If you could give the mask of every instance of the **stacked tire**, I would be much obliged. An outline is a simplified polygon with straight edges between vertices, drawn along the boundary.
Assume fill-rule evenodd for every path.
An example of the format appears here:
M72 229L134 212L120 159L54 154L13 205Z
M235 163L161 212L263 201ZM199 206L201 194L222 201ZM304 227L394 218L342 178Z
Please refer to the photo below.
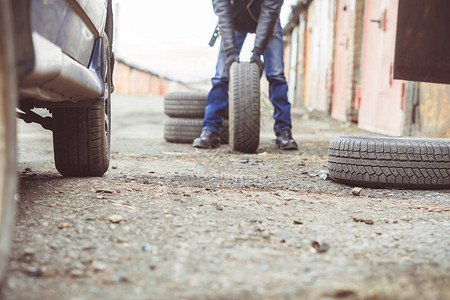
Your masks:
M202 125L204 116L205 108L207 104L207 92L175 92L165 95L164 108L165 114L170 117L165 121L164 128L164 137L166 141L173 143L192 143L194 139L200 136L202 129ZM224 120L220 131L221 143L228 144L228 120Z

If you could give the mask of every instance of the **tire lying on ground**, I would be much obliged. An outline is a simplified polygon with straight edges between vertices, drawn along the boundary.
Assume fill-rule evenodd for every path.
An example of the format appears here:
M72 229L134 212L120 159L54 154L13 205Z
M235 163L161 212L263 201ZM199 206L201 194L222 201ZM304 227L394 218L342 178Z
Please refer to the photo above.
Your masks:
M208 92L174 92L165 95L164 100L164 108L165 114L170 117L181 118L204 118L205 108L207 104L207 100ZM225 119L228 119L228 108L225 113Z
M203 118L206 105L207 105L207 92L198 92L194 93L184 92L174 92L166 95L165 96L164 106L165 114L170 117L181 118Z
M164 128L164 137L168 142L177 143L192 143L194 139L199 137L202 131L202 127L203 119L175 118L170 118L165 121ZM221 143L226 144L228 143L228 121L224 119L221 129L220 133Z
M259 145L260 129L260 79L258 66L254 63L233 63L230 69L229 92L229 141L231 148L235 151L246 153L255 153Z
M340 137L330 142L329 153L329 163L328 167L331 178L339 182L359 186L385 188L383 187L427 189L450 189L450 139L445 139L398 137Z

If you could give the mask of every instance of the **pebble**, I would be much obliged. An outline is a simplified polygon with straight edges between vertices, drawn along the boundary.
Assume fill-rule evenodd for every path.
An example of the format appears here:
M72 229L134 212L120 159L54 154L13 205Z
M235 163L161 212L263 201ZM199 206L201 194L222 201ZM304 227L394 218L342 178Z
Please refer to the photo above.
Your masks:
M67 223L62 223L58 225L59 230L60 229L64 229L69 227L69 224Z
M141 246L141 250L145 252L150 251L151 251L152 247L151 244L147 243L145 243Z
M328 251L330 247L329 247L328 243L325 242L320 240L316 240L311 243L311 251L315 253L323 253Z
M77 278L81 277L85 274L84 273L82 270L78 269L74 269L70 271L70 276Z
M352 194L355 196L360 196L361 192L362 192L362 188L356 187L354 189L353 187Z
M29 267L31 268L27 268L24 270L27 275L33 277L41 277L43 274L43 270L39 267Z
M125 219L120 215L113 215L109 217L109 221L113 223L119 223L123 221Z
M105 271L107 269L107 265L102 262L98 261L93 261L92 266L93 270L96 271Z

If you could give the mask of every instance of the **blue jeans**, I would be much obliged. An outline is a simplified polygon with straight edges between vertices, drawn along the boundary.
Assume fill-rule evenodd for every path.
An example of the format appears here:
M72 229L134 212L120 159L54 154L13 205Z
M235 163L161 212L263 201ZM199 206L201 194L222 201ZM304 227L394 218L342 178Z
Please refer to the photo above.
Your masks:
M292 128L291 121L291 113L290 115L291 106L287 98L288 87L284 73L284 64L283 57L284 53L283 46L283 35L280 21L278 21L274 35L264 53L264 69L269 85L269 97L274 109L273 116L275 120L274 129L275 133L283 131ZM203 129L212 131L219 134L221 124L223 121L228 102L228 78L225 71L225 67L226 55L221 46L216 67L216 73L212 80L212 88L208 95L203 124ZM241 49L247 34L235 31L235 35L238 48Z

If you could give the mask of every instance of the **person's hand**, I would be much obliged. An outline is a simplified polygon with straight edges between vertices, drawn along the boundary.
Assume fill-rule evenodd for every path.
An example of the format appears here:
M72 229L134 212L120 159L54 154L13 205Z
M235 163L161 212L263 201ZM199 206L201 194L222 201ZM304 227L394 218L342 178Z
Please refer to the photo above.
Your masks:
M235 62L239 62L239 55L237 53L233 53L229 55L228 54L225 64L225 71L228 78L229 78L229 73L231 65Z
M261 55L257 53L254 53L251 58L250 61L252 63L256 63L259 69L259 73L260 77L261 77L264 71L264 63L261 59Z

